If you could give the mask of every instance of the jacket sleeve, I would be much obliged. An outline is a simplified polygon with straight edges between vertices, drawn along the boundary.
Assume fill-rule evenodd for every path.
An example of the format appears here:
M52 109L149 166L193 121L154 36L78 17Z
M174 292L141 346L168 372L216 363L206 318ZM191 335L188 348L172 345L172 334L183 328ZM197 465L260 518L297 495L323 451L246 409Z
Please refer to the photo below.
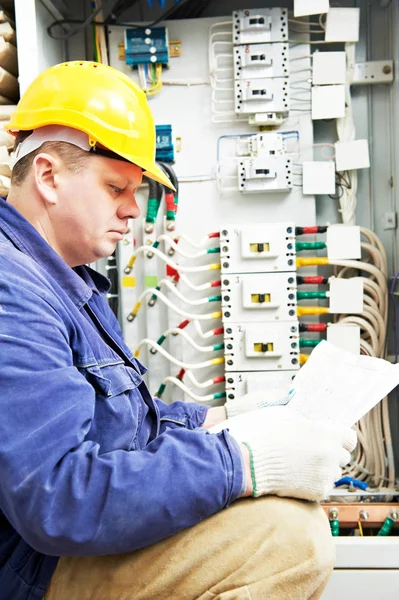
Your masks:
M0 506L9 521L22 537L36 550L49 555L95 555L127 552L156 542L198 522L229 505L240 493L243 483L243 471L239 449L226 430L215 436L200 428L176 427L158 436L140 451L117 450L102 452L97 442L86 439L93 419L96 399L94 389L73 365L68 330L62 317L63 305L58 304L42 276L3 262L0 289L0 371L1 383L0 408L2 417L0 421Z
M164 419L184 423L185 426L190 429L194 429L202 426L205 420L209 407L200 405L200 404L193 402L187 402L187 403L179 401L174 402L169 405L163 402L158 398L152 398L158 407L161 421Z
M154 402L156 403L160 413L160 418L184 423L185 426L190 429L201 427L205 420L209 407L193 402L188 403L182 402L175 402L168 405L157 398L153 398ZM123 338L123 334L118 321L105 299L101 297L96 302L97 307L101 310L110 326L121 342L124 342ZM131 358L137 363L139 371L142 373L147 369L135 358Z

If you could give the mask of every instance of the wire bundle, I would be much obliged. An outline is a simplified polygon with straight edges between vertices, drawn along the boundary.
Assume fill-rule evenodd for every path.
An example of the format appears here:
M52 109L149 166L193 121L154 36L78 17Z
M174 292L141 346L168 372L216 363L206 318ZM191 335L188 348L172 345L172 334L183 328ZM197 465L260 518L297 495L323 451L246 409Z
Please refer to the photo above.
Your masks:
M195 337L203 339L222 335L220 303L221 295L213 293L213 288L220 288L221 283L220 279L215 279L196 285L184 273L206 272L220 269L220 263L190 266L173 261L167 254L159 249L160 242L164 242L170 254L178 254L188 259L195 260L206 255L220 252L220 247L209 247L209 241L219 237L219 233L213 231L199 242L195 242L184 235L172 237L162 233L151 246L143 246L137 249L124 270L129 273L133 268L137 257L144 254L153 254L167 264L167 276L160 281L157 286L143 291L135 305L127 317L128 321L133 321L137 316L144 300L149 296L148 306L152 307L158 299L173 311L186 319L176 327L171 327L160 336L157 341L147 338L140 341L135 353L136 357L140 356L141 349L145 346L149 347L151 354L159 354L168 361L184 370L176 377L167 377L158 388L157 395L162 396L168 383L172 383L181 389L190 397L199 402L205 402L225 397L224 390L200 396L182 381L184 374L193 386L207 388L224 382L224 376L218 376L201 383L189 374L192 370L223 365L224 359L220 354L224 348L223 342L203 345L197 342ZM181 361L162 347L169 335L178 336L200 355L217 353L215 358L192 363ZM218 303L217 311L203 313L188 312L182 305L199 306ZM189 297L176 286L180 283L197 293L209 290L211 295L194 298ZM180 239L190 244L199 251L192 253L182 250L179 244ZM200 321L216 320L216 326L204 332L201 328ZM189 334L185 328L192 323L194 336ZM166 288L169 293L167 297L160 289Z
M366 241L361 244L363 252L366 256L365 261L341 261L336 271L336 277L348 277L354 275L354 269L362 276L364 285L364 310L362 315L342 315L336 320L340 323L351 323L361 326L361 353L369 356L386 358L386 344L388 309L387 267L386 253L379 239L373 231L361 227L361 232ZM388 399L384 398L379 404L360 420L357 426L359 442L353 462L347 471L349 475L368 482L372 486L379 486L383 485L394 486L395 482L395 470L388 407Z

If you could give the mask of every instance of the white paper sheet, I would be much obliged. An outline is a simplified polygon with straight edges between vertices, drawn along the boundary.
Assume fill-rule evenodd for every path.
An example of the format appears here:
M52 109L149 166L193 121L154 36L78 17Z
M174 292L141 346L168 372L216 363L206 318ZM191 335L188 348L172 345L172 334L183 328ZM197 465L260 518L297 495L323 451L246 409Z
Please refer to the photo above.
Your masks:
M323 340L312 352L307 362L298 372L288 393L287 404L281 408L312 419L334 421L347 426L352 426L399 384L399 364L391 364L386 360L356 355L341 349ZM210 432L215 433L230 425L228 420L210 429ZM249 420L256 418L247 412ZM261 398L263 392L257 392ZM267 407L259 410L267 411ZM234 418L241 419L242 415Z

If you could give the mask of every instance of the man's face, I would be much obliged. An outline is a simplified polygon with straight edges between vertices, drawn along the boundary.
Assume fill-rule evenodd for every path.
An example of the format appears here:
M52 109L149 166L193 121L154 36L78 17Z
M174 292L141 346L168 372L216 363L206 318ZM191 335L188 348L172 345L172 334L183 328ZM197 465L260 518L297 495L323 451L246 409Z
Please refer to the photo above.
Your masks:
M140 211L134 196L142 180L142 169L128 162L98 156L90 157L85 169L75 174L65 168L61 169L57 191L57 204L51 214L51 218L57 251L71 267L96 261L113 253L118 241L122 240L128 226L128 218L138 218Z

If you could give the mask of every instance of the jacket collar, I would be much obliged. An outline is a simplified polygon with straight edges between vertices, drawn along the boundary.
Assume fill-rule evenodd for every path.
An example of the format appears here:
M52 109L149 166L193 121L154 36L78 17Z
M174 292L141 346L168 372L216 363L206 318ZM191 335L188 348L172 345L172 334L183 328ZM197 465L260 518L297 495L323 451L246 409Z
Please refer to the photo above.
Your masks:
M72 269L51 247L31 224L12 206L0 197L0 238L6 236L18 250L29 256L45 270L65 291L73 302L79 309L89 300L93 293L106 293L110 287L110 281L94 270L83 265Z

